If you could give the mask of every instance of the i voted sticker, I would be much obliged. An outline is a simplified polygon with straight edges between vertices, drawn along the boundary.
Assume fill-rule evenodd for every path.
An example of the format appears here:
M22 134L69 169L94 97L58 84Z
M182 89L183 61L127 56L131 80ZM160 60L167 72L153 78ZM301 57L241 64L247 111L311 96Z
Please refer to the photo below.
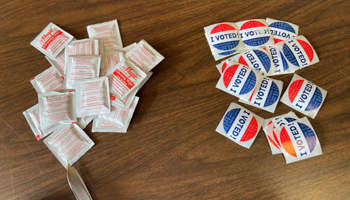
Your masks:
M283 54L281 52L277 47L273 46L268 46L266 49L269 54L270 54L272 62L275 68L275 70L272 75L278 74L282 74L294 72L289 70L289 66L287 61Z
M266 20L271 30L271 34L273 35L275 44L284 40L292 39L298 35L298 31L299 27L296 25L288 22L267 18Z
M271 59L270 57L265 50L261 49L256 49L254 50L250 50L246 51L239 56L238 62L244 65L248 66L264 73L267 74L270 72L271 66Z
M296 123L290 123L282 128L280 135L280 138L281 144L284 150L290 155L294 157L301 157L310 155L313 151L316 145L317 140L316 135L312 129L310 127L303 123L299 122L294 122Z
M295 74L292 80L283 96L282 95L281 101L287 105L299 111L312 118L314 118L323 104L327 91L321 88L309 81Z
M256 47L262 46L273 45L273 41L272 36L270 32L270 29L267 24L265 20L261 19L254 19L256 20L251 20L240 22L237 23L243 43L245 44L247 48Z
M243 65L237 64L229 67L227 67L222 76L223 76L223 82L228 91L233 94L238 95L243 95L253 91L256 85L257 81L257 75L249 68Z
M237 26L233 23L225 22L227 23L221 23L208 26L204 28L205 30L205 34L213 55L221 57L223 57L234 54L239 48L242 48L242 42L238 30Z
M298 36L293 39L287 40L284 42L278 43L276 46L280 48L282 51L287 60L297 69L301 69L301 68L309 66L318 62L319 62L318 56L317 55L313 48L304 36Z
M225 136L231 140L249 149L255 139L264 120L247 109L235 103L231 103L231 104L222 119L216 130L216 131Z

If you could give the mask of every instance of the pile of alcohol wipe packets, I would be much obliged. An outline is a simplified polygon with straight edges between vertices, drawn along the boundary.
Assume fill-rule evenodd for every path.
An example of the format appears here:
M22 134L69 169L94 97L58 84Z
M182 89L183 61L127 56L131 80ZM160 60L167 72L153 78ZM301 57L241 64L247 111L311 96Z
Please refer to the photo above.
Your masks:
M30 80L38 95L38 103L23 113L37 140L45 138L44 142L65 168L68 164L72 165L92 147L94 143L83 130L93 120L92 132L112 132L125 133L127 130L139 99L136 95L137 91L145 84L152 74L151 70L165 58L144 40L123 48L117 20L87 26L88 39L77 40L71 35L51 22L30 44L43 53L51 66Z
M288 22L266 18L268 19L254 19L235 23L227 22L211 25L204 28L206 37L215 60L222 59L228 57L216 66L221 75L216 87L221 90L239 98L239 102L259 108L269 112L274 113L279 100L294 109L314 119L323 103L327 92L313 83L295 74L287 89L282 96L283 82L269 77L276 75L293 73L298 70L319 62L317 54L307 39L303 36L298 36L298 26ZM265 120L238 104L232 102L217 128L216 131L242 146L249 149L262 126L271 148L272 154L283 153L287 163L293 162L322 154L321 146L316 134L307 117L299 119L293 112Z

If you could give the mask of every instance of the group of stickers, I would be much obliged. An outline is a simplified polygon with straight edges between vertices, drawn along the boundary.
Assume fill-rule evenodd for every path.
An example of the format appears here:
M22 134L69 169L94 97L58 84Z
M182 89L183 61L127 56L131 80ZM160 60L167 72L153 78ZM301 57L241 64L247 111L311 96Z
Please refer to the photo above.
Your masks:
M144 40L123 48L117 20L87 26L88 39L75 40L71 35L51 22L30 44L41 51L52 66L30 80L38 95L38 103L23 113L34 134L38 140L44 139L45 144L65 168L68 164L72 165L92 147L94 143L83 130L93 120L92 132L114 132L125 133L127 130L139 99L136 94L152 75L151 70L165 58Z
M239 98L239 102L256 107L274 113L282 93L283 82L269 77L275 75L293 73L298 70L319 62L317 54L307 39L303 36L298 36L298 26L291 23L267 18L266 20L260 19L249 20L236 23L221 23L208 26L204 28L206 37L215 60L218 60L233 55L216 66L221 74L220 78L216 86L219 89ZM319 141L307 117L299 119L293 112L265 120L238 104L232 103L219 124L216 131L242 146L249 149L262 126L273 154L283 153L287 163L313 157L322 153ZM327 92L311 82L295 74L282 98L281 102L302 113L314 119L323 103Z

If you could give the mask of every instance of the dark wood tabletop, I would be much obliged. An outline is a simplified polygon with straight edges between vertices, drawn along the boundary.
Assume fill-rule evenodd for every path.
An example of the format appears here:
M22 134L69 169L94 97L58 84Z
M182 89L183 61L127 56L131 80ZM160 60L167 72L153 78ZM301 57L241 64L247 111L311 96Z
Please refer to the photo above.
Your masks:
M88 38L87 25L118 19L124 47L143 38L166 58L153 70L153 76L138 93L140 99L127 133L91 133L91 124L84 130L95 143L94 147L74 164L87 186L93 198L101 200L118 199L350 199L350 126L349 119L350 91L349 44L350 1L341 0L311 1L207 1L199 0L177 1L160 0L146 1L26 1L1 1L0 18L0 199L26 200L31 199L76 199L67 184L66 171L42 141L37 141L22 113L38 102L38 96L28 80L51 66L43 54L31 46L31 42L49 22L53 22L78 39ZM231 102L238 102L237 98L214 88L220 76L215 66L218 62L213 59L202 27L221 22L235 22L266 17L287 21L299 25L299 35L303 35L311 42L321 61L296 73L328 91L325 101L315 119L309 119L321 143L323 155L287 165L282 155L272 155L262 129L250 149L243 148L214 131ZM290 112L291 108L280 102L274 114L251 106L242 105L263 118L268 118ZM289 74L274 77L284 82L283 92L294 75ZM306 116L295 111L299 118Z

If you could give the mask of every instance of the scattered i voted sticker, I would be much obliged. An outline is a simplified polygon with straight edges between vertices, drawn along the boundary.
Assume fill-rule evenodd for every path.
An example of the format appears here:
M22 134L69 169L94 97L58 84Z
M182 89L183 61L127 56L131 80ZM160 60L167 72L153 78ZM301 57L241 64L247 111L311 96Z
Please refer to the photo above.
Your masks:
M206 37L212 53L213 55L217 55L219 56L214 56L215 60L231 55L237 52L237 50L245 48L240 37L236 24L231 22L223 22L225 23L220 23L208 26L204 28Z
M249 20L238 22L236 23L239 29L240 34L243 42L245 45L247 49L264 46L272 45L274 44L273 37L267 23L265 19L252 19L254 20Z
M260 80L261 74L253 69L250 68L246 66L240 64L236 64L226 68L226 69L219 80L216 86L217 88L222 90L237 97L242 98L242 100L248 101L254 90L259 80Z
M249 101L244 101L241 99L239 99L239 102L245 103L252 106L260 108L269 112L274 113L281 95L283 84L283 82L278 80L272 79L267 77L263 77L257 85L253 94L250 98Z
M235 56L231 57L223 61L217 65L216 66L218 70L220 73L221 74L225 71L228 66L233 66L231 65L239 64L239 63L235 61L234 57Z
M239 63L252 68L258 71L261 71L263 74L268 75L272 74L275 70L274 64L273 66L272 64L272 60L271 58L265 50L261 48L257 48L259 49L248 50L242 53L235 57Z
M294 74L293 78L286 91L281 98L281 102L314 119L322 105L326 96L327 91L321 88L309 81L301 77L296 74Z
M311 65L319 62L319 59L315 51L307 39L303 36L298 36L294 38L286 41L277 43L276 46L277 47L282 51L284 55L287 59L290 64L290 66L294 71Z
M268 24L271 30L271 34L273 35L275 44L284 40L292 39L298 35L299 26L296 25L292 23L279 20L271 19L272 18L267 18L266 21Z
M231 103L225 114L217 127L216 131L221 134L240 145L244 147L249 149L254 141L264 121L264 119L258 116L247 109L235 103Z
M314 130L310 123L306 117L296 120L286 125L281 129L280 134L280 139L283 153L285 157L287 164L290 163L301 160L320 155L322 154L322 151L320 143Z
M289 67L287 60L278 48L274 46L270 46L266 47L266 49L267 52L270 56L275 69L270 75L278 75L290 73L292 73L295 71L292 71Z

